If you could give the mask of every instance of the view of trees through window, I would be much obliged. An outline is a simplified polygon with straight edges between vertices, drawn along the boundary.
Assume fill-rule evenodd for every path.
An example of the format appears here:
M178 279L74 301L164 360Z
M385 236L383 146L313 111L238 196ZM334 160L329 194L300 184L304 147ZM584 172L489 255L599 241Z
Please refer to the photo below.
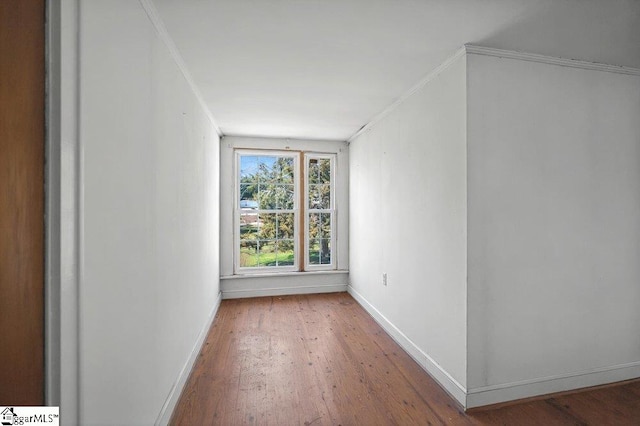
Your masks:
M290 266L295 264L294 242L296 229L295 216L295 188L294 157L241 155L240 160L240 256L239 263L240 267Z
M307 168L308 172L307 188L308 194L308 234L309 238L308 263L311 265L331 264L331 252L330 248L331 240L332 207L331 196L331 160L328 158L308 158Z
M262 268L281 267L293 269L298 265L298 244L304 242L305 265L311 267L330 267L332 263L332 234L333 212L332 187L332 157L327 155L316 155L306 154L304 164L299 164L300 154L259 153L241 153L238 157L239 177L238 184L239 198L239 256L237 265L241 268ZM298 170L302 170L303 177L303 200L298 192ZM305 232L298 237L300 215L305 218Z

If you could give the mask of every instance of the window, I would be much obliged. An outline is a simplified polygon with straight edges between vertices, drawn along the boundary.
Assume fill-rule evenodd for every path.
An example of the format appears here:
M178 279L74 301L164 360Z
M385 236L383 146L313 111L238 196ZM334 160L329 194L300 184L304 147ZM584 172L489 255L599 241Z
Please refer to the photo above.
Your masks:
M239 153L238 158L239 181L237 209L239 246L237 265L239 269L266 269L277 268L283 270L297 270L297 231L298 203L296 195L298 191L296 178L298 166L296 157L289 154L250 154Z
M335 242L334 155L293 152L237 150L236 155L236 189L235 226L236 232L235 267L236 273L243 273L335 269Z
M334 204L332 183L334 180L332 176L334 167L332 165L334 156L306 154L305 159L306 170L305 193L305 204L306 208L305 219L305 245L306 249L305 268L310 269L331 268L334 262L332 254L334 229Z

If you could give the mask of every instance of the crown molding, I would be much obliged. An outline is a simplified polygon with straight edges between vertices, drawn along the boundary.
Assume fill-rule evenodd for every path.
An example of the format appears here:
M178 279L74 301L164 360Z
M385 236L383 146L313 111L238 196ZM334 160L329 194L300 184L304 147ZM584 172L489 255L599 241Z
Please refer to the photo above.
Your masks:
M594 62L541 55L537 54L506 50L468 44L463 47L467 54L474 54L504 58L535 62L582 69L601 71L629 75L640 76L640 69L629 67L612 65Z
M206 103L199 89L189 71L173 40L169 34L152 0L139 0L140 3L153 25L161 39L168 49L171 55L204 111L211 122L215 130L219 137L223 136L222 132Z
M466 53L465 46L459 49L451 56L424 77L401 96L394 102L375 116L365 125L346 140L349 144L359 136L372 128L380 121L388 115L415 93L421 89L432 80L460 58Z
M462 48L458 49L455 54L451 56L412 87L393 103L376 115L365 125L346 140L350 143L358 137L372 128L393 111L406 100L423 87L462 56L466 54L473 54L528 61L575 68L608 72L626 75L640 76L640 69L631 67L619 66L579 60L562 58L522 52L499 49L469 44L465 44Z

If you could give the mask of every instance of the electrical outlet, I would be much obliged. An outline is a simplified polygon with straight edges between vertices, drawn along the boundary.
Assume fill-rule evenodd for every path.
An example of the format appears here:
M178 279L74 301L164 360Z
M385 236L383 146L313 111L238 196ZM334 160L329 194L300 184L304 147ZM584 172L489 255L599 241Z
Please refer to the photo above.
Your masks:
M387 273L383 273L382 276L382 282L384 286L387 286Z

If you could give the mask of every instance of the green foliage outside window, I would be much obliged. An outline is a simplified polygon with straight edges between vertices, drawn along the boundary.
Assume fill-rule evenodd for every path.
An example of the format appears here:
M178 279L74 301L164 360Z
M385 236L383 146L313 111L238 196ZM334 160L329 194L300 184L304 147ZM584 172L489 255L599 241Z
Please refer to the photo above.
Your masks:
M331 260L330 244L331 240L331 215L328 211L332 208L331 203L331 160L324 158L310 158L308 165L308 208L310 212L308 217L309 245L308 251L309 263L313 265L330 264Z
M241 214L240 237L240 267L277 266L294 265L295 216L292 211L294 207L294 160L290 157L258 156L241 156L240 203L257 207L253 209L242 209Z

